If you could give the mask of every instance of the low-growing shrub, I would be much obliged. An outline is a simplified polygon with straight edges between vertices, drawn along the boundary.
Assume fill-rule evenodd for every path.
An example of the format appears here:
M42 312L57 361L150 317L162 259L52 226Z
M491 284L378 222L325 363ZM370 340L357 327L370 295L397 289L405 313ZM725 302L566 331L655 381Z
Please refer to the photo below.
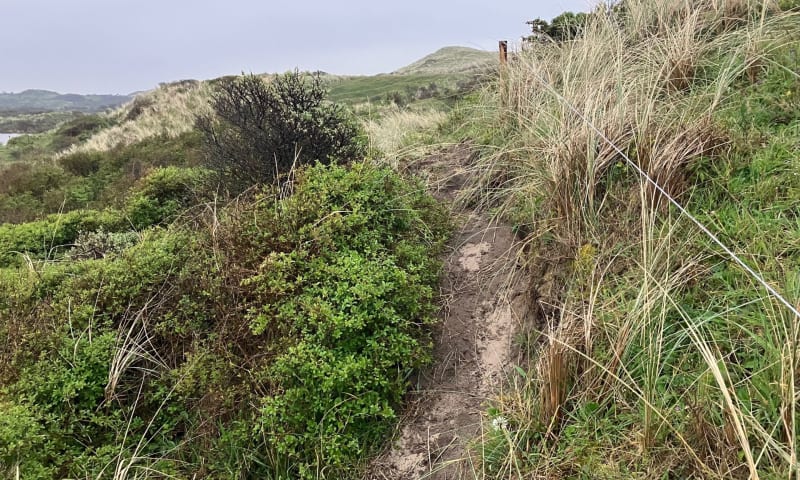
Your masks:
M84 115L63 124L56 131L51 142L53 151L61 151L72 145L89 139L93 133L108 127L113 124L108 118L97 115Z
M446 217L419 185L409 185L389 171L359 164L350 169L317 167L304 172L295 194L278 205L261 201L260 221L241 237L253 239L253 247L263 255L257 274L242 282L257 294L256 306L249 311L250 326L255 334L288 339L283 347L277 343L275 361L267 370L272 392L262 400L260 425L272 458L287 459L295 475L307 478L352 474L365 453L377 445L392 423L410 371L426 362L430 342L425 325L429 324L438 269L435 253L441 248L447 226Z
M351 167L321 166L300 170L293 196L282 197L270 187L256 200L234 204L215 213L213 229L190 230L203 221L146 230L135 236L109 229L100 212L74 212L33 224L0 227L0 242L29 250L52 236L76 244L63 261L0 269L0 335L8 339L0 348L0 473L19 471L21 478L100 478L121 467L169 478L356 478L365 456L376 448L392 425L410 372L429 358L429 329L439 267L438 256L448 228L447 215L420 185L409 183L391 171L360 163ZM184 180L203 173L164 168L139 185L138 195L161 202L184 201Z
M102 228L108 231L115 231L126 226L125 220L118 211L89 211L78 210L64 214L53 214L42 220L16 225L12 224L0 224L0 266L8 265L19 259L20 255L27 255L35 259L48 258L71 247L73 242L81 232L95 231Z
M162 222L167 222L191 205L202 201L204 180L208 177L208 171L198 168L165 167L154 170L135 187L134 191L126 203L125 213L135 228L142 228Z
M97 152L81 152L69 155L60 158L59 163L64 169L74 175L79 176L86 177L95 173L99 170L104 157L103 153Z

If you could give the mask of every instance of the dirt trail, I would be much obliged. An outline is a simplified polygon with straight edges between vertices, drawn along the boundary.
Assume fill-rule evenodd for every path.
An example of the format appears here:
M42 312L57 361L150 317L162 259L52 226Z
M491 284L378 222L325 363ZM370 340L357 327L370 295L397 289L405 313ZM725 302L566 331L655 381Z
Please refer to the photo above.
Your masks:
M509 369L517 360L513 344L516 333L530 310L527 294L530 279L516 269L517 246L510 226L494 223L484 214L455 210L454 214L462 226L451 241L441 290L443 302L434 350L434 364L419 376L416 389L409 397L409 406L390 449L373 462L367 478L371 480L462 479L476 478L471 469L478 466L472 461L466 444L480 434L482 415L486 410L486 400L499 389ZM432 192L440 200L452 203L464 185L469 149L464 145L415 163L413 169L428 177Z

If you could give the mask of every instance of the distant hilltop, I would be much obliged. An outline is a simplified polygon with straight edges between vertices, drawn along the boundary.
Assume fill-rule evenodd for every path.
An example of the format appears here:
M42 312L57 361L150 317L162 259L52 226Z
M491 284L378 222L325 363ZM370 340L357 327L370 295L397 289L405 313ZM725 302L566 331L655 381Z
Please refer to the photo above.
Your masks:
M393 74L400 75L425 74L433 75L440 74L467 73L482 69L492 64L496 59L496 53L467 47L449 46L441 49L393 72Z
M31 89L18 93L0 93L0 111L28 112L63 111L97 112L117 107L132 100L133 96L125 95L94 95L62 94L52 91Z

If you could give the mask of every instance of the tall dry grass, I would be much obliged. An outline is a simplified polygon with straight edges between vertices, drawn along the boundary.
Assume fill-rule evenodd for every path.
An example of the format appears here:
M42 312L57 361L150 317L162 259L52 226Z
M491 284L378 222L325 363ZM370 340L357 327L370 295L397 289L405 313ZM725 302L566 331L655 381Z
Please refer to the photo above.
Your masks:
M107 151L116 147L130 145L155 136L165 136L173 138L194 128L195 120L198 115L210 112L209 100L213 88L208 82L184 81L170 84L165 84L156 89L139 95L132 101L109 114L118 122L115 126L100 131L84 142L77 144L62 152L58 155L66 155L77 152Z
M694 160L726 146L728 138L714 126L713 117L734 81L758 66L771 51L786 42L798 18L787 14L761 18L762 11L774 11L758 2L684 1L626 1L627 13L598 10L579 39L562 43L543 43L521 53L502 71L498 90L487 91L478 108L468 112L473 124L489 125L501 146L493 155L484 155L476 174L475 196L485 203L509 205L524 201L519 195L538 198L547 197L550 216L576 233L604 206L603 178L621 159L617 151L594 131L590 124L638 162L650 176L671 193L679 196L685 188L682 168ZM730 60L724 64L709 64L707 59L726 51Z
M414 110L406 108L392 107L382 107L375 117L370 116L363 122L364 128L368 136L370 149L378 151L387 164L397 167L398 159L414 156L414 151L420 149L420 138L433 130L447 119L446 113L435 109L428 109Z
M754 81L775 52L796 37L800 24L796 14L782 13L770 2L746 1L630 0L624 10L599 8L578 38L564 43L541 44L517 55L501 73L497 88L486 91L479 105L467 113L466 128L489 133L493 146L482 150L469 200L498 209L526 228L531 264L542 270L560 271L563 282L555 296L532 292L542 305L539 321L540 340L531 345L530 369L514 379L512 391L497 397L491 416L505 416L510 428L487 429L477 447L484 458L481 478L710 478L799 478L796 410L799 320L752 282L747 301L731 306L721 301L702 313L683 297L709 274L699 235L686 218L672 215L665 199L627 165L618 147L670 194L684 201L691 186L687 168L702 158L715 158L729 149L730 136L715 120L737 81ZM754 305L762 306L756 320L749 323L740 319ZM757 372L741 366L741 358L758 358ZM795 287L790 298L800 298Z

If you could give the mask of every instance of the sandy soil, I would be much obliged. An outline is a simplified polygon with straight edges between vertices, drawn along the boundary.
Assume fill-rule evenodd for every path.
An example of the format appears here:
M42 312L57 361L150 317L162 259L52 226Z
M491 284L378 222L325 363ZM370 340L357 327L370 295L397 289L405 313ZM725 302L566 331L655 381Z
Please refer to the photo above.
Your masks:
M516 265L518 246L510 226L495 223L486 215L454 208L454 214L462 226L451 241L441 288L442 306L434 353L434 364L418 376L415 391L408 396L408 408L387 451L373 462L366 478L370 480L451 479L475 478L471 470L479 467L466 445L480 434L482 421L489 397L498 391L508 372L517 361L514 345L515 336L530 311L531 303L527 297L530 280ZM416 163L412 168L427 178L432 192L438 198L452 204L463 184L469 156L468 148L461 146Z

